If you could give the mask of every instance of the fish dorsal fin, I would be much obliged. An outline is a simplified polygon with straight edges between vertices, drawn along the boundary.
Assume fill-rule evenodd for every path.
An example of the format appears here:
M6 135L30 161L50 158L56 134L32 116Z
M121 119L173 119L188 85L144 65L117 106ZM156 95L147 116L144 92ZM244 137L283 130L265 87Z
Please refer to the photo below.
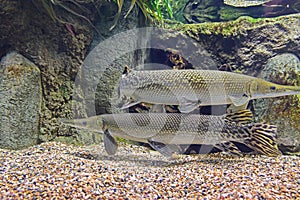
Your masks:
M247 124L251 122L252 122L253 118L253 115L251 111L247 109L243 110L242 110L235 112L226 114L225 117L226 120L235 122L239 124Z
M278 148L276 141L276 137L277 127L274 125L255 123L257 124L253 124L249 127L250 129L251 134L250 138L245 141L245 144L254 150L262 154L269 156L277 156L282 154Z
M241 96L239 95L229 95L230 100L231 100L233 105L238 107L243 105L247 105L247 104L251 98L247 95L245 94Z
M118 145L116 141L112 135L110 133L108 129L107 128L104 132L104 146L106 151L109 155L113 155L117 153L116 152L118 147Z

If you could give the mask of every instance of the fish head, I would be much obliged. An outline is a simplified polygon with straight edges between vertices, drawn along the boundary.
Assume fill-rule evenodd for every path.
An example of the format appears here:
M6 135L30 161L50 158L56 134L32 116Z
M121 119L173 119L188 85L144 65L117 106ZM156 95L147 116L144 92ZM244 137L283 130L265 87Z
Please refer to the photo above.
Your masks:
M96 132L100 132L103 133L102 129L103 123L101 117L97 116L92 117L79 119L60 119L60 122L64 124L75 128L88 130Z
M257 79L254 81L252 81L250 88L251 97L252 99L261 98L277 97L281 96L297 94L300 94L300 87L296 86L281 85L270 82L261 79Z

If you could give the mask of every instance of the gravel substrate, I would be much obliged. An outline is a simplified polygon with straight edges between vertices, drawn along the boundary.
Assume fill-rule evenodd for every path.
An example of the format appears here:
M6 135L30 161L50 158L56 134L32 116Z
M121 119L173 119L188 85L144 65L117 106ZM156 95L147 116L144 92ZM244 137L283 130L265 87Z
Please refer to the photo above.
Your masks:
M187 199L197 198L202 199L300 199L300 158L292 156L282 156L274 158L262 156L255 156L231 157L219 153L215 154L191 156L182 156L173 160L168 160L156 152L149 152L146 148L123 144L119 147L117 155L109 156L105 153L102 146L74 147L59 143L45 143L34 147L18 151L0 150L0 158L1 162L0 171L0 199L133 199L152 199L167 198L176 199L180 198Z

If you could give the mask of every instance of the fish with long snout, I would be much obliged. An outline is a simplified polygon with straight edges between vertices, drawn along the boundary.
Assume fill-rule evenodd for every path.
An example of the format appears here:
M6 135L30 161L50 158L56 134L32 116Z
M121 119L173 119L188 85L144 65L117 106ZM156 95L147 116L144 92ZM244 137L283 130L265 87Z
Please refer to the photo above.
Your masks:
M300 94L300 86L295 86L281 85L266 81L262 79L241 74L236 73L212 70L148 70L142 71L130 70L127 66L120 80L119 89L120 96L128 97L130 100L122 106L122 110L143 102L153 104L175 105L179 105L180 112L185 113L191 112L200 106L231 104L234 111L246 109L249 101L253 99L276 97L290 95Z
M175 153L183 153L186 149L180 148L183 146L188 146L192 144L203 144L212 145L221 150L230 154L239 155L240 152L233 142L237 142L242 143L259 153L270 156L276 156L281 154L277 147L276 138L277 127L273 125L258 123L252 123L252 113L248 110L242 110L237 112L219 116L209 115L203 115L176 113L133 113L107 114L81 119L64 119L61 123L74 127L99 132L104 134L104 145L105 149L108 154L115 154L117 150L118 145L115 139L117 137L134 141L139 142L147 143L156 150L168 157Z

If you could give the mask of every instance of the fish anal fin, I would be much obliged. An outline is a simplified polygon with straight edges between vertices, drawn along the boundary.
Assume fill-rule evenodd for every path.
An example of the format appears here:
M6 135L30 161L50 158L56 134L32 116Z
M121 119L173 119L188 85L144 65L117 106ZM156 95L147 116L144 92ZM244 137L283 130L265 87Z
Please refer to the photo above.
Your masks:
M113 155L117 153L116 152L118 147L118 145L116 141L112 135L110 133L108 129L107 128L104 132L104 146L106 151L109 155Z
M227 142L216 144L214 146L224 152L231 155L236 156L241 156L242 154L240 150L239 150L235 144L229 141L230 142Z
M154 141L152 140L148 140L149 145L154 149L166 157L172 158L174 154L181 153L183 153L180 151L182 151L180 147L180 145L172 144L166 144L159 142Z
M239 124L246 124L252 122L253 118L253 115L251 111L247 109L243 109L245 110L242 110L231 113L226 114L225 117L226 120L235 122Z
M277 145L276 138L277 127L274 125L256 123L251 125L250 129L251 133L250 139L247 139L245 142L246 145L256 151L264 155L271 156L277 156L282 154Z

